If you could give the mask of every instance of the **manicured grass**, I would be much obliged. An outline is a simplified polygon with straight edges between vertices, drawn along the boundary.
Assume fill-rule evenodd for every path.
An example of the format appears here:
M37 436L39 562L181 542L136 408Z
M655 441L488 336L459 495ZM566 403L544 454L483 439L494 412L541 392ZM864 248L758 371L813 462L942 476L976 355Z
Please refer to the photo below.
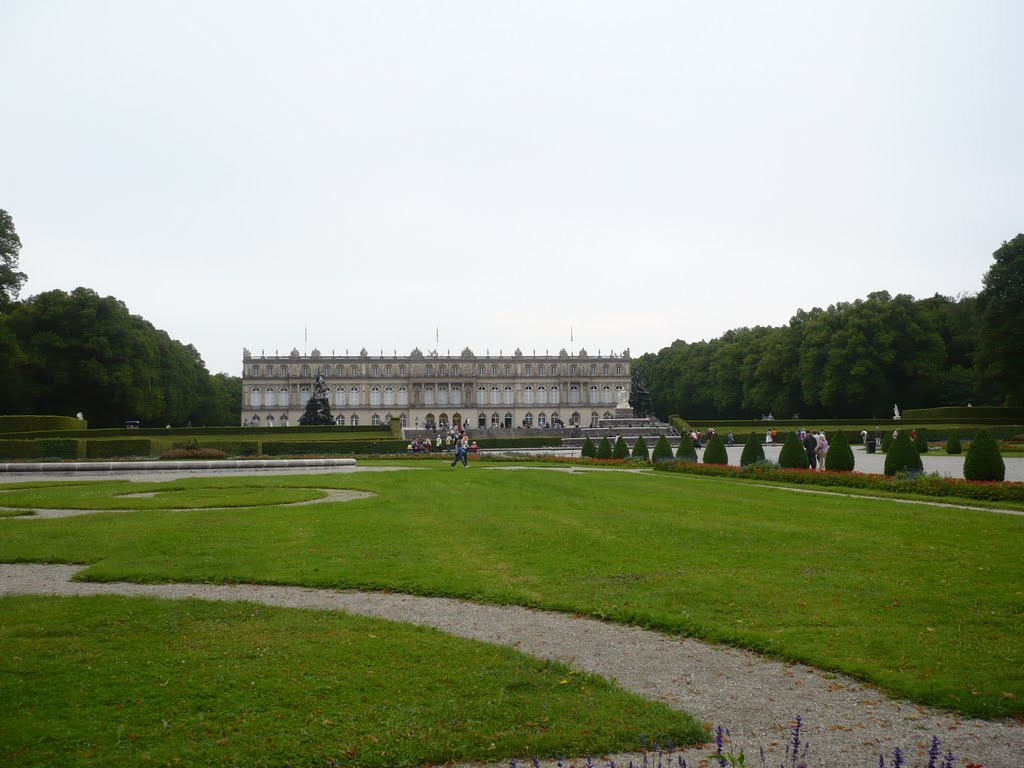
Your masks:
M327 765L332 760L355 766L422 765L520 755L556 756L638 748L642 734L687 744L707 740L702 728L686 715L627 693L602 678L576 672L565 665L537 660L506 648L450 637L438 631L336 613L272 608L243 603L226 604L116 597L54 598L0 597L0 696L5 704L0 724L0 763L29 766L242 765L246 766Z
M480 464L453 471L443 459L420 469L390 473L183 480L168 484L178 495L237 487L259 499L259 488L348 488L375 492L377 497L353 502L237 510L159 511L8 523L0 543L0 560L93 563L83 576L95 580L260 582L391 590L534 606L583 613L739 645L853 674L911 699L985 717L1024 714L1024 590L1024 517L865 499L782 492L713 479L603 471L570 474L545 470L504 470Z

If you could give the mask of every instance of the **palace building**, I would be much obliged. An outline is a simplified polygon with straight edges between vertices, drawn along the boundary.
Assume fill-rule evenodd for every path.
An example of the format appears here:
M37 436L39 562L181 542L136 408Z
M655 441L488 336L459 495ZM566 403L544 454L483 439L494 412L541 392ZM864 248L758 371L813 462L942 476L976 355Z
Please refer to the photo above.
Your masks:
M333 416L339 426L388 424L396 416L405 428L426 429L443 424L465 424L468 428L589 426L613 416L620 392L629 393L631 374L629 351L593 356L582 350L572 356L563 349L556 355L526 355L518 349L511 355L477 355L467 348L457 356L421 352L417 347L408 356L371 356L364 348L358 355L326 356L315 349L306 357L295 348L288 356L255 356L243 349L243 426L298 426L318 374L322 375Z

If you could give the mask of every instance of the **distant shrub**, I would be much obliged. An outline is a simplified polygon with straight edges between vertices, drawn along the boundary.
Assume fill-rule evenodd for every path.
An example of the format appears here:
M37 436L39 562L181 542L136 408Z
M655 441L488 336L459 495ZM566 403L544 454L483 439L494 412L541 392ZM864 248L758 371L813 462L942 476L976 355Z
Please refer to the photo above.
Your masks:
M799 435L795 432L789 432L784 443L780 453L778 462L780 467L786 469L805 469L809 467L809 464L806 451L800 440Z
M825 469L831 471L841 471L848 472L853 470L855 465L855 458L850 443L842 430L838 430L834 434L825 458Z
M655 463L673 458L672 449L665 435L661 435L656 443L651 455L651 459Z
M692 441L687 432L682 432L680 442L676 454L676 458L682 461L697 462L697 453Z
M646 463L650 458L650 453L642 436L638 436L636 441L632 450L632 458L641 460Z
M923 464L917 449L905 431L901 431L892 443L886 455L884 466L884 475L892 476L899 472L923 472Z
M92 459L139 457L150 457L153 453L152 440L148 438L128 438L124 439L92 439L86 440L86 457Z
M597 448L595 458L600 459L612 459L612 449L607 437L603 437Z
M212 460L225 459L227 455L224 451L211 448L180 448L167 451L160 454L159 458L162 460L186 460L190 459L207 460Z
M725 444L721 437L717 434L713 434L704 450L703 459L703 463L708 464L729 464L728 456Z
M965 479L979 481L1003 481L1005 477L1005 463L995 441L986 429L981 429L975 436L970 445L965 458L963 470Z
M892 444L894 440L893 434L887 430L883 435L880 447L880 449L883 453L887 453Z
M761 441L756 433L751 432L748 437L741 455L740 462L740 466L747 466L766 460Z
M612 454L612 458L617 459L626 459L630 458L630 452L628 446L623 438L620 436L616 439Z
M0 433L15 433L62 430L71 430L75 431L86 430L88 426L87 422L73 417L49 415L2 415L0 419Z
M913 442L919 454L927 453L928 449L928 444L927 429L922 427L917 429Z
M946 453L950 455L958 455L962 453L962 445L957 431L953 430L950 434L946 446Z
M581 457L586 458L596 458L597 454L597 448L593 443L589 437L586 437L581 448Z

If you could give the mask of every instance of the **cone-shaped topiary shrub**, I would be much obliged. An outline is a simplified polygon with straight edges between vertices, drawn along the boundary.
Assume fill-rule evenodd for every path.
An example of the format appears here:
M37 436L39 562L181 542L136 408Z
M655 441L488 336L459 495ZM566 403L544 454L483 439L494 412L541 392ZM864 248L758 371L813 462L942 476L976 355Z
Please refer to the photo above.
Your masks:
M952 455L959 455L962 451L962 445L958 434L954 429L950 434L946 446L946 453Z
M854 454L845 433L841 430L836 430L828 447L828 451L825 456L825 468L830 471L853 471L855 463Z
M632 457L635 459L641 459L648 462L650 459L649 451L642 436L638 436L632 450Z
M883 435L880 447L880 449L883 453L887 453L894 439L892 433L887 430Z
M779 456L779 466L782 468L808 468L809 464L806 451L800 440L799 436L796 432L791 432L787 435Z
M726 447L720 435L714 434L708 442L703 455L703 464L712 464L727 465L729 462Z
M681 436L679 445L676 454L677 459L684 461L697 462L697 453L692 441L687 433L684 432Z
M924 428L918 428L913 442L920 455L928 451L928 445L927 430Z
M751 432L748 437L741 455L740 462L740 466L746 466L760 462L765 461L765 456L761 442L758 436L755 432Z
M619 436L616 441L612 453L612 458L617 459L628 459L630 456L629 448L623 438Z
M980 429L971 442L966 455L963 469L964 477L969 480L984 481L1003 481L1005 477L1005 464L997 443L986 429Z
M884 474L888 476L894 475L898 472L911 472L923 470L923 465L919 454L917 450L906 431L901 431L899 435L893 440L886 454L884 466Z
M581 457L588 458L596 458L597 449L588 436L581 447Z
M651 458L654 463L658 463L662 461L673 459L673 453L670 445L665 435L661 435L656 443L651 455Z
M596 459L608 459L612 458L612 452L611 445L606 437L603 437L596 450Z

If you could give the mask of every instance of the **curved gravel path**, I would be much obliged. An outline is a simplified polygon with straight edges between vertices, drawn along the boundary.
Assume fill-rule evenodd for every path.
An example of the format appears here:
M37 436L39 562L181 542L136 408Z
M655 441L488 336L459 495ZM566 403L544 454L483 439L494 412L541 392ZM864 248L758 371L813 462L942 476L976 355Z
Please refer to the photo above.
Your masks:
M790 721L798 713L806 720L805 738L812 746L810 765L837 768L870 768L878 765L878 754L900 746L915 764L933 733L957 755L990 768L1018 768L1024 764L1024 723L1011 720L983 721L965 718L887 697L877 690L843 676L824 673L803 665L777 662L749 652L578 617L511 606L480 605L458 600L391 594L255 585L93 583L72 581L82 566L19 564L1 564L0 594L93 595L102 594L253 602L282 607L343 611L433 627L454 635L513 646L528 654L572 663L577 668L615 679L624 689L687 711L710 725L721 723L730 728L735 744L756 755L758 746L765 746L777 765L781 760ZM680 753L693 764L709 753L707 747ZM629 756L613 756L621 765Z

